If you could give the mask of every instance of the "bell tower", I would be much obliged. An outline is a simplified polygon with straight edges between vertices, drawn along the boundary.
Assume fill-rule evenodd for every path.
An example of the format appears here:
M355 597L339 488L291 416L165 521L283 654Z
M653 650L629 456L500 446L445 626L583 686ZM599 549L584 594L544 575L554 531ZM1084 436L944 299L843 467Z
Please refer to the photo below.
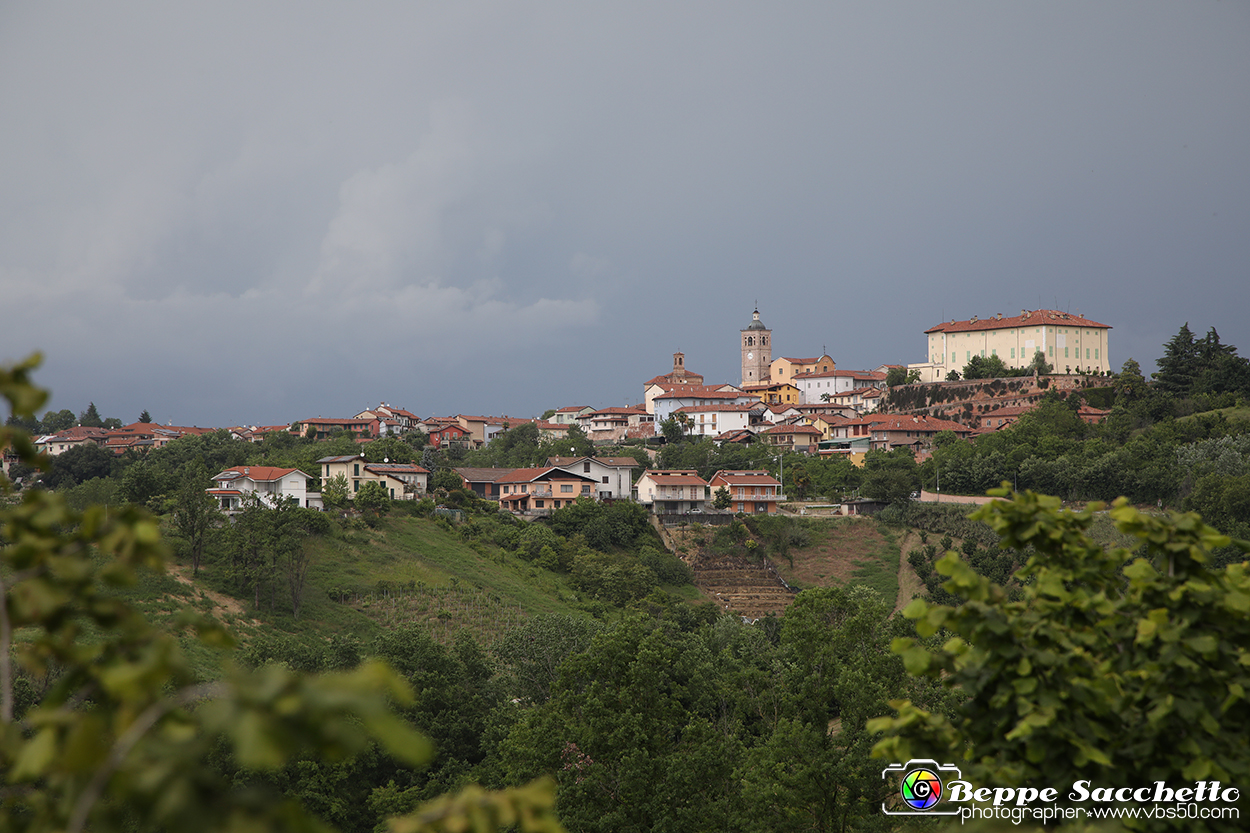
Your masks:
M753 313L752 320L748 327L741 330L741 385L755 385L769 381L771 358L771 332L760 319L760 314L757 307Z

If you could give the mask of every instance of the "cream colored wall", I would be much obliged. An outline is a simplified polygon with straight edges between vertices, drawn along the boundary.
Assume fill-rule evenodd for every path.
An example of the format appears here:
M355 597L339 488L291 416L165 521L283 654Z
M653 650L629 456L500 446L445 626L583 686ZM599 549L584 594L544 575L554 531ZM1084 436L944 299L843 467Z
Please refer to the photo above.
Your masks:
M1069 368L1105 372L1110 370L1107 329L1070 326L1068 322L1050 319L1031 326L952 333L930 333L928 339L928 351L933 376L944 380L947 371L963 369L973 355L989 356L997 355L1007 367L1017 368L1029 365L1036 350L1040 349L1058 374Z

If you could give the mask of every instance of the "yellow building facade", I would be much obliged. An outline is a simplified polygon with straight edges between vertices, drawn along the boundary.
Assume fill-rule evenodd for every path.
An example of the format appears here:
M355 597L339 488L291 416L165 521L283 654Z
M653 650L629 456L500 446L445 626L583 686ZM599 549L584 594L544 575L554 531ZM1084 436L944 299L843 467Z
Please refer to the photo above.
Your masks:
M1035 354L1040 351L1057 374L1083 372L1103 373L1110 371L1109 346L1109 325L1090 320L1080 315L1053 310L1023 310L1019 316L1004 317L1000 314L991 318L944 322L926 331L928 362L908 367L921 369L924 382L942 380L952 370L960 371L975 355L985 358L996 356L1009 368L1021 368L1031 363Z

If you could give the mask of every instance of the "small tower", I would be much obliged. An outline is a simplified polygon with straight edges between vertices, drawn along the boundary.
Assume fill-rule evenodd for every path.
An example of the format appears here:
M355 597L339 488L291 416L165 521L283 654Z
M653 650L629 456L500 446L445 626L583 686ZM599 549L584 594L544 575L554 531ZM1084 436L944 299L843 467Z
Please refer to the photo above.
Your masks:
M769 381L771 358L771 331L762 323L757 307L753 313L752 321L749 326L741 331L741 386L760 384Z

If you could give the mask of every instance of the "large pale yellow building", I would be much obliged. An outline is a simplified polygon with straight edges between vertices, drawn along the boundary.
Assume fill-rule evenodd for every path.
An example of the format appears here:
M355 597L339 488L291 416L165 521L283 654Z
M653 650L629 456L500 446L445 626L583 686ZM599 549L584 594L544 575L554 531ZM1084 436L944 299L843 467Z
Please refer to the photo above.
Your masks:
M987 319L951 320L926 330L928 362L908 366L922 371L922 381L941 381L952 370L960 371L975 356L1000 358L1008 368L1026 367L1040 350L1056 374L1083 372L1106 372L1110 370L1108 339L1110 326L1074 314L1052 310L1023 310L1019 316L1005 318L1000 314Z

